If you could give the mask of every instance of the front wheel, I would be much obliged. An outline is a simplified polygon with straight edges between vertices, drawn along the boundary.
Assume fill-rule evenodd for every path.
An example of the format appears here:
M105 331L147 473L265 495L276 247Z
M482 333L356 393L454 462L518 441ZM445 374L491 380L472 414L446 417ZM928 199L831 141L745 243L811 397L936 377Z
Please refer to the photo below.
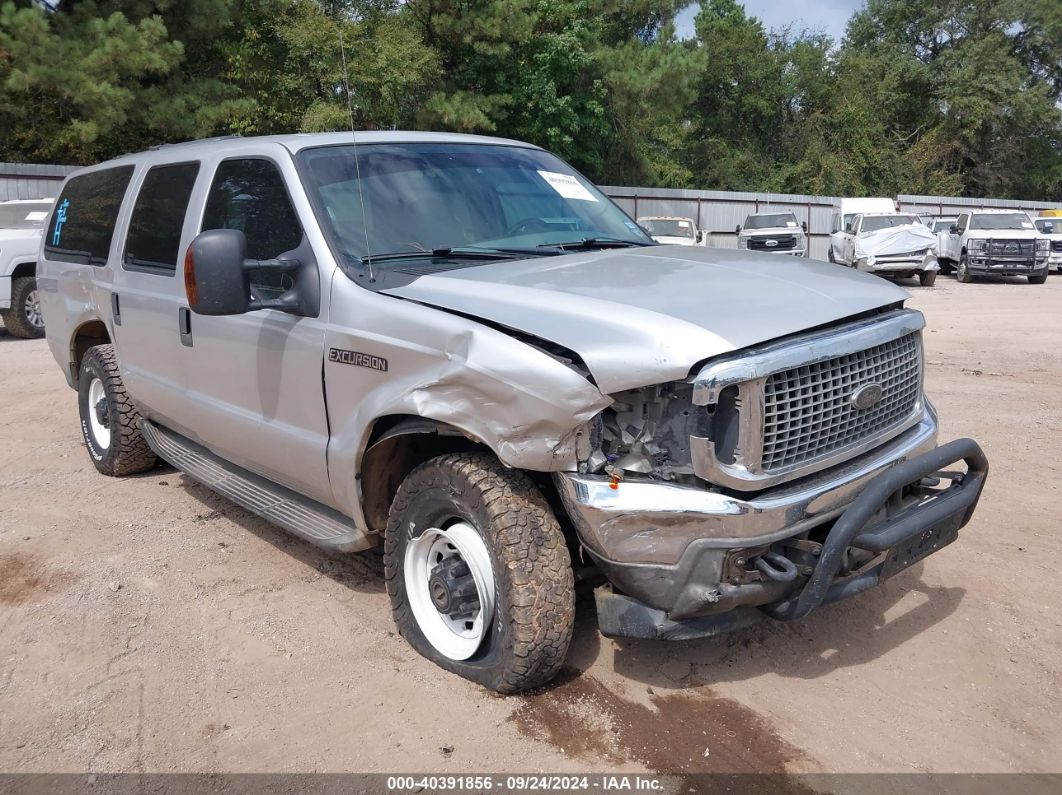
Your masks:
M970 273L967 254L963 252L960 257L956 272L956 278L959 283L972 283L974 279L973 275Z
M11 309L4 312L4 322L8 331L14 336L27 339L44 337L45 331L43 316L41 312L38 290L35 277L20 277L13 280L11 290Z
M1030 284L1039 285L1046 283L1048 274L1048 270L1046 268L1043 272L1036 274L1032 274L1027 277Z
M923 271L918 274L920 285L924 287L932 287L935 283L937 272L935 271Z
M506 469L488 454L453 454L435 458L416 468L403 482L391 508L384 546L385 577L395 622L401 635L422 655L450 671L502 693L513 693L547 683L561 668L570 642L574 620L574 577L564 536L545 499L524 473Z
M828 249L828 262L836 264L837 262L832 245L830 245Z

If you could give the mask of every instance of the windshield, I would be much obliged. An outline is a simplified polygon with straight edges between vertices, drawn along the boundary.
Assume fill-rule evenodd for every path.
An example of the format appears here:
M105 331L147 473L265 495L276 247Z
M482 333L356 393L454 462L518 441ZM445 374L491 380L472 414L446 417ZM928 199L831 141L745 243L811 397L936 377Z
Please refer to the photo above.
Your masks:
M672 237L694 238L694 230L692 221L684 219L642 218L639 223L650 235Z
M361 264L365 256L410 254L410 258L453 249L522 250L534 255L536 247L592 241L627 241L641 246L653 241L609 199L554 155L530 148L479 144L402 143L358 145L356 162L353 144L305 149L299 155L300 172L323 228L338 256L348 265ZM396 256L380 264L385 268L404 258Z
M778 228L787 227L797 227L798 225L794 214L790 213L782 213L780 214L750 215L746 220L745 228L750 229Z
M47 203L23 203L14 205L0 206L0 229L27 229L44 227L51 205Z
M916 217L912 215L884 215L880 216L865 216L862 221L861 232L869 232L878 231L889 228L920 223Z
M975 214L971 215L970 229L993 230L1032 230L1034 227L1028 216L1023 213L999 213L997 214Z

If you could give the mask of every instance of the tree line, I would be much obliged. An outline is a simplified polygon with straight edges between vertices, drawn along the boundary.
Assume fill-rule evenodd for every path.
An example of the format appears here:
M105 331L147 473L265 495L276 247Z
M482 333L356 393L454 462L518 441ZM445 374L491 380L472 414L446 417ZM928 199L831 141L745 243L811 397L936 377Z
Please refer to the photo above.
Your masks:
M768 30L736 0L704 0L695 19L695 36L679 40L673 22L687 0L63 0L0 3L0 160L84 165L152 145L215 135L358 129L432 129L496 135L530 141L558 153L598 183L842 195L913 193L1062 200L1062 3L1057 0L870 0L853 15L840 42L813 30Z

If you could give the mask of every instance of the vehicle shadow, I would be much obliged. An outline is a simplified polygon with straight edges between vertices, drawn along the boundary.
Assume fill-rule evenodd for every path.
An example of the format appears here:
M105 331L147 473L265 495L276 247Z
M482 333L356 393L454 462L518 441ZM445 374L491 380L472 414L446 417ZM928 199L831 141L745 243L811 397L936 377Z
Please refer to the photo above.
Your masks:
M616 640L613 664L616 673L659 689L684 689L724 682L748 680L769 673L792 679L816 679L843 668L865 664L897 648L954 614L966 592L962 587L931 587L921 580L922 562L881 586L838 603L822 607L804 619L790 623L768 620L722 637L688 641L656 641ZM596 632L596 617L592 602L584 610L590 614L577 624L577 633ZM897 604L911 593L913 603L897 615ZM581 646L587 640L578 636L574 646Z
M315 546L309 542L288 533L167 465L161 465L149 474L155 478L168 481L177 479L184 490L204 507L204 512L195 518L198 523L222 516L306 566L314 569L354 592L379 594L385 591L382 554L381 548L355 553L332 553Z

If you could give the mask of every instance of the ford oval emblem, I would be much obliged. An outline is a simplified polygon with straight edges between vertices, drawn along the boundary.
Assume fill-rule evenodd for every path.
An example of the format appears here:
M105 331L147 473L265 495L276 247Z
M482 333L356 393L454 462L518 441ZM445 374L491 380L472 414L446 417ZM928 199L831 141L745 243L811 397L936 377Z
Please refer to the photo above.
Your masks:
M858 409L863 410L869 409L878 403L881 399L883 395L883 389L881 385L877 383L869 383L860 387L852 393L850 399L853 406Z
M775 247L778 245L778 241L777 241L773 239L768 239L764 242L767 247Z

